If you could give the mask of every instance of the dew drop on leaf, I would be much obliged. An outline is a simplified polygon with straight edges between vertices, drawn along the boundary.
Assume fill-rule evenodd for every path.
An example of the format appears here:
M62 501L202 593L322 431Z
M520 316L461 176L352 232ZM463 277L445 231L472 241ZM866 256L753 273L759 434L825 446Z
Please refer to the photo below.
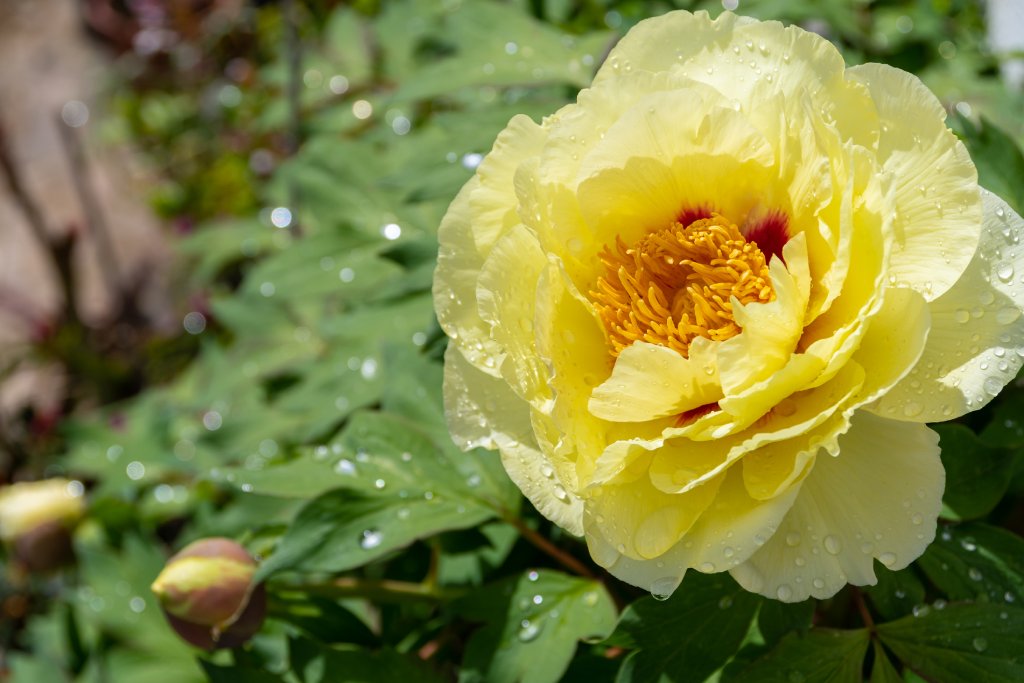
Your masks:
M377 547L381 545L383 538L381 532L373 529L367 529L362 532L359 544L362 549L369 550Z

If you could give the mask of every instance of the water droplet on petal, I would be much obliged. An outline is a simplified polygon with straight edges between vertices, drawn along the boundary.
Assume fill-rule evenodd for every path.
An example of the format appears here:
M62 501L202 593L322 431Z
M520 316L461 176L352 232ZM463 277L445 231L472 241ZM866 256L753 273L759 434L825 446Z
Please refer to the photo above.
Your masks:
M785 602L791 599L793 595L792 588L787 584L782 584L778 586L776 593L778 599Z
M905 417L914 417L921 414L923 412L924 408L923 404L915 401L909 401L903 405L903 411Z
M680 581L680 577L663 577L652 582L650 589L653 598L660 601L667 600L679 585Z
M1020 309L1012 306L1007 306L996 312L996 319L998 323L1005 325L1012 323L1020 317L1021 313Z
M834 535L827 535L824 540L824 546L827 552L833 555L838 555L842 549L842 544L839 538Z

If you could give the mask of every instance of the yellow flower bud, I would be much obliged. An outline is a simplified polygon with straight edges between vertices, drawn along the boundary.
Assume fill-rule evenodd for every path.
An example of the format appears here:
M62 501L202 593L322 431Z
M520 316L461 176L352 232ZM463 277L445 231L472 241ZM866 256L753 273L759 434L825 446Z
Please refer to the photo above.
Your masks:
M79 482L56 478L47 480L13 484L0 490L0 539L11 548L13 556L17 563L31 571L47 571L69 564L73 558L71 532L84 514L83 485Z
M265 615L266 600L262 585L251 585L257 564L242 546L227 538L209 538L192 543L170 559L151 587L160 602L171 625L182 638L194 645L207 649L239 646L259 630Z

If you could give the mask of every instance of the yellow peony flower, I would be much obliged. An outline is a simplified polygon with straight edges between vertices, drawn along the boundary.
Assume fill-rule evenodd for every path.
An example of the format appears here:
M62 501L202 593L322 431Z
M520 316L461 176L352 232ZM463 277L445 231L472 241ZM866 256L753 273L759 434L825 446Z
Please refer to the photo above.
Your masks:
M1018 372L1024 351L1021 220L1003 201L978 187L976 170L961 142L945 127L942 104L912 75L878 63L848 68L828 41L794 27L722 14L676 12L638 24L619 44L579 99L537 124L525 116L514 117L442 221L434 292L438 316L451 341L446 355L445 392L450 430L460 446L497 448L512 479L545 516L586 540L594 560L623 580L662 595L673 592L687 570L730 573L746 589L785 601L830 597L847 584L874 584L873 560L900 570L919 556L934 536L944 482L937 435L923 423L952 419L983 406Z

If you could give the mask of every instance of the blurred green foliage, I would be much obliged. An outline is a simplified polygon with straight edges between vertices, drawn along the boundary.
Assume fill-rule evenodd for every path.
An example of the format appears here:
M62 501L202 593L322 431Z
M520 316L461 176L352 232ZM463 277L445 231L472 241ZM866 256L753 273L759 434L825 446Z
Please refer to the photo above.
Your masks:
M661 603L613 580L575 574L587 551L526 507L491 452L460 453L448 438L440 399L442 335L433 317L430 290L438 224L449 202L513 113L542 118L576 96L620 34L638 20L674 8L722 10L718 2L644 2L637 0L366 0L348 5L295 4L296 39L289 43L281 5L246 9L233 26L209 30L158 67L133 65L131 85L115 96L123 129L144 146L166 178L152 199L161 213L197 227L178 244L187 287L201 295L200 348L192 364L173 381L63 425L69 448L56 466L89 484L90 522L78 532L78 571L18 588L39 604L6 657L13 681L446 681L845 681L1007 681L1024 679L1024 572L1021 386L1012 384L989 408L941 431L949 487L939 539L917 563L897 574L878 567L880 585L862 592L850 587L829 601L787 607L743 592L727 576L689 576L672 599ZM835 40L849 63L884 61L919 74L957 117L953 122L977 159L983 182L1022 210L1024 181L1022 97L1000 84L997 59L986 50L982 6L969 0L742 1L740 13L803 24ZM270 620L246 648L207 655L190 650L167 628L148 588L170 551L210 534L236 537L261 557L271 599Z

